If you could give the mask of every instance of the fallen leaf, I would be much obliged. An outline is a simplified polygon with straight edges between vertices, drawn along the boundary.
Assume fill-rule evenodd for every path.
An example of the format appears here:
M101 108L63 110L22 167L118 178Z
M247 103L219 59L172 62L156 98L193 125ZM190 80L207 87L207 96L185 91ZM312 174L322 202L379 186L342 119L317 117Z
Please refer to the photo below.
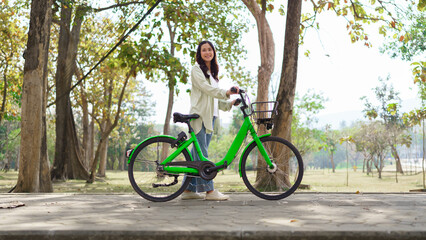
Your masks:
M0 209L8 209L15 208L23 206L25 206L25 204L21 202L17 201L11 201L13 202L0 203Z

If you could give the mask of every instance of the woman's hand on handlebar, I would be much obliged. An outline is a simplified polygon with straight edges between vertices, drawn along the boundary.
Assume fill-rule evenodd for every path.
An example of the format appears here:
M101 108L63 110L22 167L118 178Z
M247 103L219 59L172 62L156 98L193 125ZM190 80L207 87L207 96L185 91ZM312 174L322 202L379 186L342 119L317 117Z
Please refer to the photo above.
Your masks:
M230 103L234 106L238 106L242 101L239 97L238 99L235 99Z
M229 96L234 94L238 94L239 92L239 87L235 86L231 87L229 90L228 89L226 93L228 97Z

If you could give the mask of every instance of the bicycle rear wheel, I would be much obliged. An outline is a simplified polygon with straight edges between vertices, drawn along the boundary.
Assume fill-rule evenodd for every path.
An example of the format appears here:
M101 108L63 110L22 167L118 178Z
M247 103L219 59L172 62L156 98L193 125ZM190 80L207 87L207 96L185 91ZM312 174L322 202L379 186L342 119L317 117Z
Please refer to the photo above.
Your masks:
M173 143L174 139L167 137L155 137L146 141L135 149L130 161L128 168L129 179L133 188L139 195L148 200L158 202L163 202L171 200L180 195L187 187L192 177L184 177L183 175L169 174L163 171L158 171L157 166L175 149L172 149L171 144ZM185 149L172 161L191 161L189 153L187 149ZM163 154L163 149L168 151L167 155Z
M241 167L242 177L245 184L252 193L261 198L269 200L278 200L289 196L297 189L300 184L303 177L303 162L300 154L296 148L289 142L279 137L268 136L260 139L269 157L274 165L274 169L270 169L261 155L255 142L251 143L242 157Z

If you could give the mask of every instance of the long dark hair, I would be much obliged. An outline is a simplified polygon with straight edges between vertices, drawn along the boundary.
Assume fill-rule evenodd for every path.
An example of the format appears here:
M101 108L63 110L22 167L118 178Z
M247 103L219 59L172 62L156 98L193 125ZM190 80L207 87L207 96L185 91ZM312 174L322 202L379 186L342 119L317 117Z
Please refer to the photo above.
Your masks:
M211 73L214 80L219 81L218 76L219 71L219 67L217 62L217 58L216 51L213 44L209 41L203 41L199 43L197 50L196 56L196 60L204 74L206 78L209 78L210 77L208 73L207 74L208 68L204 60L202 59L201 54L201 46L207 43L210 45L213 50L214 54L214 56L211 62Z

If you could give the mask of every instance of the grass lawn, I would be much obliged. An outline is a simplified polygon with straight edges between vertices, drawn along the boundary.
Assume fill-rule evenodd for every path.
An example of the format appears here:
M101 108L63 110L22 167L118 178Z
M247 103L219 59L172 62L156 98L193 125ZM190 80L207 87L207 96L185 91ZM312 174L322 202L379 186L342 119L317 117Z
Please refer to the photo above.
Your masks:
M322 192L401 192L409 192L409 190L422 188L422 174L412 175L406 174L404 175L398 174L398 183L396 183L395 172L388 171L382 172L382 179L379 179L377 173L373 171L373 175L367 175L358 170L355 173L353 170L349 170L349 184L347 184L347 170L339 169L334 173L330 170L307 170L304 175L302 183L311 185L311 191Z
M404 175L398 174L398 184L395 180L395 172L386 171L382 173L382 179L379 179L375 171L373 176L368 176L360 170L354 172L351 168L349 171L349 185L346 187L346 170L339 169L334 173L327 169L325 170L309 170L305 171L302 183L310 186L310 190L298 190L305 192L367 192L409 192L409 190L422 188L422 173L410 175L408 174ZM99 180L92 184L88 184L83 180L69 180L65 182L54 182L54 192L61 193L134 193L129 181L126 171L107 171L107 177ZM242 180L236 172L232 170L227 170L222 173L221 171L214 180L216 188L224 192L243 192L248 191ZM17 182L18 172L10 171L6 173L0 171L0 193L7 193Z

